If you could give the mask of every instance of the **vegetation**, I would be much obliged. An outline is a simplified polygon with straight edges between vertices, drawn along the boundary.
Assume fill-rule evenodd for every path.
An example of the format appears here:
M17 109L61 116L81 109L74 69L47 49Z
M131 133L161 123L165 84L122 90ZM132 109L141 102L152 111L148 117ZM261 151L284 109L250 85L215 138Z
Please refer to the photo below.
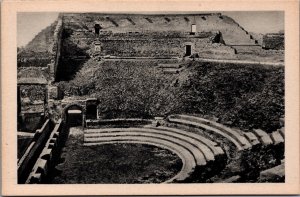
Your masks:
M280 67L265 68L259 65L240 65L226 64L204 63L195 63L191 70L192 75L184 83L181 88L180 101L182 105L181 111L205 115L214 116L220 119L220 121L229 125L239 127L244 129L261 128L271 132L279 127L279 118L284 115L284 68Z
M260 128L270 132L279 128L279 118L284 116L284 68L280 67L274 67L266 68L260 65L241 65L195 62L190 63L185 71L178 75L166 75L156 68L157 62L153 61L116 61L96 62L90 59L82 68L71 81L60 82L59 85L64 91L67 96L92 97L97 97L100 101L100 115L105 118L130 117L144 117L163 116L173 113L190 113L199 114L203 116L216 117L223 123L244 129Z

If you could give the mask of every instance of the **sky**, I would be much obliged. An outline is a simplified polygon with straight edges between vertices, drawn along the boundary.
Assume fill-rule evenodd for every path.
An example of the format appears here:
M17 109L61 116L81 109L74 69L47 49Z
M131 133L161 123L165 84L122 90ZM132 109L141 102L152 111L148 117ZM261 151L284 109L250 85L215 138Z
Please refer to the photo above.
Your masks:
M274 33L284 29L284 12L272 11L241 11L239 12L222 12L222 14L226 15L233 18L237 22L246 30L250 32L261 33ZM34 38L40 31L48 26L56 20L58 16L58 13L52 12L29 12L27 13L18 13L17 20L17 39L18 47L24 46Z
M284 30L284 12L274 11L267 11L269 12L261 11L252 11L250 12L222 12L223 14L228 16L232 18L237 22L246 30L250 32L261 33L265 34L266 33L276 33L281 30Z
M18 47L23 46L24 46L34 38L41 30L45 28L51 24L57 19L58 15L58 13L53 13L47 12L49 13L41 12L30 12L26 13L18 13L17 18L17 43Z

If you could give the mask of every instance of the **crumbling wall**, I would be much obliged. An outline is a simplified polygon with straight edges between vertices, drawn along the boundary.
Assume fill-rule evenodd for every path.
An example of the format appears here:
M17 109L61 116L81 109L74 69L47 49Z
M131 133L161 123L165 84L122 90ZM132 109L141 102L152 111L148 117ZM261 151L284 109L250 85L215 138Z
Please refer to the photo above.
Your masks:
M44 119L45 111L46 88L45 85L19 85L18 92L19 90L20 99L18 104L20 108L18 121L18 128L19 130L32 132L36 130L41 124Z
M62 138L62 131L64 130L63 125L63 123L60 119L56 125L55 123L55 127L49 131L49 136L46 140L41 148L42 148L38 157L35 161L34 165L30 174L26 178L26 183L40 183L44 181L47 177L49 175L48 172L53 168L59 157L60 151L60 147L61 149L63 139Z
M47 67L47 66L51 61L51 51L49 46L51 46L53 42L53 35L57 21L54 22L54 23L39 32L26 46L21 48L18 50L17 59L17 66L20 67Z
M185 55L185 47L186 43L192 43L193 47L192 53L203 52L203 51L207 52L212 49L216 54L219 46L223 46L223 44L217 45L213 43L224 43L221 32L196 32L194 36L187 32L174 31L166 32L151 32L147 31L119 33L113 33L110 31L100 32L99 37L95 36L91 36L85 31L78 31L70 33L69 37L64 40L63 47L63 57L72 57L72 59L79 58L82 54L86 53L90 56L98 55L103 56L130 57L154 57L159 58L182 57ZM223 52L219 52L219 54L223 54L226 50L225 54L234 53L231 49L226 48ZM94 43L95 38L97 43L97 50ZM73 50L67 50L71 48Z
M73 50L64 50L64 56L80 56L82 52L90 52L94 48L93 44L95 40L101 45L101 50L104 54L103 50L113 51L116 50L124 51L124 52L132 50L139 47L141 51L153 50L155 51L160 49L157 48L168 48L170 51L174 48L180 48L182 43L193 40L193 41L202 40L198 42L208 43L213 41L215 36L216 36L217 32L198 32L194 35L190 35L189 32L170 31L168 32L157 32L141 31L135 32L117 33L113 33L109 31L100 32L99 37L89 33L85 31L73 30L74 27L70 28L71 29L66 28L65 30L68 35L64 40L63 47L67 49L71 48ZM125 47L124 49L120 49L114 45L119 45L119 47ZM153 46L146 46L154 42ZM148 47L154 47L152 50ZM143 47L146 47L147 49L144 50ZM105 54L108 55L113 55L111 54Z
M52 123L48 118L40 129L36 130L35 134L32 141L25 152L21 159L18 162L18 183L25 183L26 180L29 174L44 146L50 134L51 129L52 131L53 125Z
M50 80L53 81L55 80L57 69L59 62L59 61L61 54L61 42L62 38L63 22L63 17L61 14L58 19L58 21L54 31L53 40L54 38L53 44L51 47L51 63L48 65L50 74Z
M263 47L265 49L283 50L284 50L284 34L280 33L276 34L267 34L263 36L262 48Z

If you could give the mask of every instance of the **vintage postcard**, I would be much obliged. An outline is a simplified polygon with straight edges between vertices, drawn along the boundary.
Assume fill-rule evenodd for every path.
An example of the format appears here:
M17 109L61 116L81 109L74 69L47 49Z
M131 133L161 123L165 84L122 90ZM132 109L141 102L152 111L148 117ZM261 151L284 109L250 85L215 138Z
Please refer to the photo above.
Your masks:
M74 1L3 1L1 8L1 37L2 163L2 186L4 195L166 195L251 194L299 194L299 8L299 2L278 0L272 1L146 1L120 0L112 1L78 0Z

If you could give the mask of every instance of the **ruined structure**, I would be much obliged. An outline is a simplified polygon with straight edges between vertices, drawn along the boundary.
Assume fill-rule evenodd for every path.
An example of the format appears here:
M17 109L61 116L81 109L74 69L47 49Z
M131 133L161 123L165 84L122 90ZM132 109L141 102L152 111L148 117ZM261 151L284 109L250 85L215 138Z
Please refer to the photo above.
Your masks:
M96 146L115 143L130 143L154 145L174 152L182 161L182 167L178 174L164 182L215 182L224 181L234 175L237 182L258 181L260 171L279 165L284 157L284 124L278 120L284 116L284 100L282 96L285 90L278 90L265 81L276 73L275 83L283 86L280 80L284 74L281 67L265 68L263 60L281 60L283 54L283 35L278 39L270 35L265 37L262 46L244 29L232 19L219 13L163 15L75 13L59 14L57 21L37 35L18 55L18 130L35 133L24 154L20 156L18 164L19 183L40 183L47 182L52 169L58 164L58 158L67 136L69 127L82 126L84 130L82 146ZM235 65L233 62L240 59L248 61L255 59L254 66ZM269 90L275 98L264 106L259 106L260 98L268 98ZM229 64L219 65L210 63L210 59L224 61ZM276 49L268 52L262 48ZM254 158L250 167L247 162ZM213 168L220 175L212 173ZM269 115L273 109L277 112ZM215 79L214 84L208 79ZM238 113L230 116L230 112ZM203 84L197 85L203 79ZM241 121L236 117L241 115ZM267 130L257 129L262 127ZM231 173L236 168L240 169ZM245 59L252 55L251 59Z
M282 50L284 50L284 34L282 33L273 33L271 34L267 34L263 36L263 40L262 47L265 49Z

